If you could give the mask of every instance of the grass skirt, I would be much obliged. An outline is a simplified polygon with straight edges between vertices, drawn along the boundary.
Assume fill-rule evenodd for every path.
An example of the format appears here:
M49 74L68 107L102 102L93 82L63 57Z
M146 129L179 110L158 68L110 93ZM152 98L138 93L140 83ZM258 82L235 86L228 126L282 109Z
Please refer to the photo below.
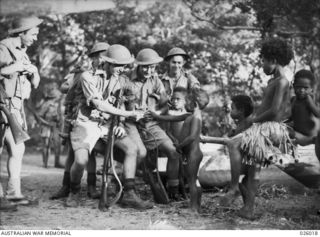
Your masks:
M257 163L264 165L270 163L270 159L274 163L281 162L281 158L284 154L288 154L292 156L292 159L294 159L294 155L295 147L292 142L289 136L288 128L286 124L277 122L266 122L262 123L255 123L249 128L242 133L241 146L241 150L243 153L243 163L250 165Z

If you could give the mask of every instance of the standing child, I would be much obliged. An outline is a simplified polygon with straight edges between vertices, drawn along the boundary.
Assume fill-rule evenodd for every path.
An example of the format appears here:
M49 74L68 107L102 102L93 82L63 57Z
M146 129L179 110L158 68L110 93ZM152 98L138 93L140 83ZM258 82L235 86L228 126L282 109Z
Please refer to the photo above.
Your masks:
M273 77L268 82L261 104L253 115L246 118L243 124L243 129L247 129L246 130L230 139L225 140L229 150L231 166L231 187L229 191L222 200L221 204L225 205L231 203L240 191L244 201L244 205L239 212L239 216L249 219L253 219L254 203L259 181L259 176L262 163L271 156L276 159L279 153L288 153L292 151L292 145L286 125L282 123L287 117L290 99L289 98L289 83L284 72L284 67L289 64L293 56L293 51L286 41L276 38L265 40L262 45L261 52L264 73ZM246 175L238 185L241 171L242 163L247 165Z
M201 188L197 178L198 171L203 155L199 145L200 140L200 136L202 124L202 119L201 110L205 108L209 102L209 96L204 90L200 89L195 89L190 94L185 97L186 106L186 110L192 112L192 114L186 118L180 131L178 138L179 143L176 145L176 149L180 150L184 153L187 158L187 164L188 180L190 192L190 207L192 211L198 212L200 211L201 197ZM153 114L156 119L163 120L170 120L170 115L168 116L155 115ZM176 119L178 116L172 116L171 119Z
M294 136L297 144L304 146L315 143L316 138L319 131L320 125L319 121L320 115L320 109L316 104L313 97L313 88L315 80L314 76L311 71L305 70L300 70L295 74L293 88L294 86L295 96L292 100L292 114L291 118L293 123Z

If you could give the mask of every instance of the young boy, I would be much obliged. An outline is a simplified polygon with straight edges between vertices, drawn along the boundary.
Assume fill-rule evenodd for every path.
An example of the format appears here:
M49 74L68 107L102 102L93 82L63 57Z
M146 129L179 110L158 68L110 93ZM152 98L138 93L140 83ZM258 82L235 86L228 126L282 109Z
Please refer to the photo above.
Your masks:
M204 90L200 89L195 89L190 94L185 97L185 106L186 110L192 112L192 114L186 118L180 131L178 138L179 143L176 145L176 149L180 150L184 153L187 158L187 162L188 180L190 192L190 207L192 211L198 212L200 211L201 197L201 188L197 179L198 170L203 156L202 152L199 145L200 140L200 136L202 124L202 118L201 111L206 107L209 102L209 96ZM158 115L153 114L154 117L159 120L173 121L177 120L178 116L174 116Z
M292 100L292 113L291 117L293 124L294 135L297 144L304 146L315 143L315 140L319 131L320 125L319 121L320 115L320 110L314 101L313 94L313 88L315 80L314 76L311 71L305 70L300 70L295 74L293 87L296 95Z
M231 101L232 101L230 115L237 127L235 129L231 130L229 134L227 135L230 137L234 136L242 132L244 127L246 126L246 120L253 112L254 108L252 100L249 96L245 95L238 95L233 97L232 96ZM214 143L226 145L227 143L228 138L204 136L201 135L200 138L202 143Z
M286 125L281 122L287 118L287 108L290 101L289 96L289 82L286 77L284 71L284 66L288 65L293 57L293 51L286 41L277 38L273 38L263 42L261 50L261 54L263 62L263 70L268 75L273 76L269 81L261 104L253 115L246 118L241 129L248 129L230 139L224 139L227 145L229 150L231 166L231 187L229 191L222 200L221 204L227 204L234 200L240 191L244 201L244 207L239 210L239 216L249 219L253 219L254 201L258 186L259 180L259 176L262 163L272 155L276 160L278 153L287 153L291 152L293 148ZM242 162L247 165L246 174L242 182L238 184L241 171Z

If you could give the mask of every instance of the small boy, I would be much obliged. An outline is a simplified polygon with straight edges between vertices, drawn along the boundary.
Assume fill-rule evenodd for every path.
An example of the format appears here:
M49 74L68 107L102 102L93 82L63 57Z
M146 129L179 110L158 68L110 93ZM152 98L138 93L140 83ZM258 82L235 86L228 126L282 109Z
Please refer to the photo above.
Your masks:
M240 133L244 130L244 128L246 125L246 120L253 112L254 108L252 100L249 96L245 95L238 95L231 98L232 103L231 106L231 111L230 115L233 120L237 126L236 128L231 131L228 135L230 137L234 136ZM226 145L227 143L228 138L215 137L205 136L200 136L201 140L201 142L206 143L216 143Z
M185 99L187 95L187 89L180 87L178 87L174 89L173 94L171 98L171 109L169 109L167 114L170 115L175 116L180 115L188 113L187 112L185 108L186 104L186 100ZM169 123L169 124L167 132L170 138L176 143L181 133L184 121L179 121L173 122L173 121Z
M261 54L263 62L263 69L266 75L274 76L268 82L261 104L257 109L255 113L244 120L242 129L246 129L245 131L229 139L222 139L227 145L229 150L231 166L231 187L229 191L222 200L221 204L227 204L234 200L240 190L245 205L239 210L238 215L248 219L255 219L253 214L255 197L258 187L260 170L264 161L270 157L277 158L279 153L288 153L292 152L293 146L289 137L289 133L286 125L282 122L287 118L290 98L289 82L285 74L284 67L289 64L293 56L293 51L287 42L278 38L273 38L263 42L261 50ZM246 164L245 176L239 184L239 178L241 173L242 163Z
M202 124L202 118L201 111L206 107L209 102L209 97L207 93L202 89L197 89L188 94L185 98L185 107L187 112L192 112L192 114L186 118L178 136L178 142L179 142L176 146L176 150L181 150L187 158L187 165L188 179L190 194L190 207L192 211L196 212L200 212L201 196L201 187L197 179L198 170L203 156L202 152L199 145L200 140L200 136ZM177 117L184 115L175 116L169 115L157 115L153 114L154 118L160 120L173 121L177 121Z
M315 140L319 131L320 125L319 121L320 115L320 109L316 104L313 97L313 88L315 81L314 76L311 71L307 70L300 70L295 74L294 79L294 83L293 85L296 96L292 98L292 112L291 119L293 123L294 136L297 144L304 146L315 143Z
M250 97L246 95L238 95L231 98L232 103L231 106L231 112L230 116L234 121L236 125L236 129L232 130L229 136L233 136L242 132L245 126L245 119L249 117L253 112L254 108L253 103L251 97Z

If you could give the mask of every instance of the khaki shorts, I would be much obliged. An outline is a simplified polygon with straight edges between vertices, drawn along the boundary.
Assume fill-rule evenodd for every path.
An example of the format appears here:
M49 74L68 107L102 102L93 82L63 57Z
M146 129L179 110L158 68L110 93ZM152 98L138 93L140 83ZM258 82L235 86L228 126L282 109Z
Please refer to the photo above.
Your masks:
M157 124L153 124L147 123L146 126L142 127L140 125L134 126L126 126L126 127L129 131L128 130L128 135L131 139L135 141L135 139L142 139L143 142L147 150L151 150L156 148L163 143L171 140L167 135L165 131Z
M76 120L74 124L71 132L70 135L71 142L73 150L75 151L82 148L87 149L88 149L90 154L97 142L100 138L105 142L109 141L108 140L108 136L110 124L110 122L109 122L102 124L94 121L88 120L89 121Z

